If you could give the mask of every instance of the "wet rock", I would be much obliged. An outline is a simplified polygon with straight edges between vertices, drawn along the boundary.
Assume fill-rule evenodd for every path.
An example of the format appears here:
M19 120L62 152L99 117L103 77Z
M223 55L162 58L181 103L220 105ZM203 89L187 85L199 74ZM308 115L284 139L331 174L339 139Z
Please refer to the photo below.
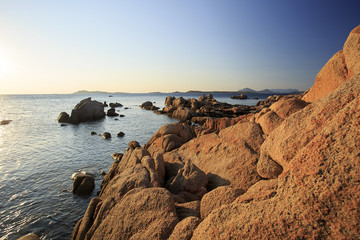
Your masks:
M125 133L123 132L119 132L118 134L117 132L117 137L124 137L125 135Z
M140 107L146 110L158 110L159 108L153 105L153 103L149 101L147 101L140 105Z
M103 104L105 106L103 107L108 107L108 105L105 100Z
M65 112L61 112L57 120L59 122L65 123L68 122L69 118L70 118L69 114ZM3 125L2 123L1 125Z
M120 103L116 102L115 103L111 103L109 104L110 108L116 108L124 106Z
M110 139L112 137L110 133L108 132L104 132L102 135L103 139Z
M119 116L119 114L115 112L115 108L111 107L113 108L108 109L107 114L107 116L111 117L118 116Z
M91 130L90 135L96 135L98 134L94 131L92 131Z
M76 176L74 180L72 192L75 194L80 195L85 195L90 194L93 190L95 186L95 180L93 175L85 174L80 174Z

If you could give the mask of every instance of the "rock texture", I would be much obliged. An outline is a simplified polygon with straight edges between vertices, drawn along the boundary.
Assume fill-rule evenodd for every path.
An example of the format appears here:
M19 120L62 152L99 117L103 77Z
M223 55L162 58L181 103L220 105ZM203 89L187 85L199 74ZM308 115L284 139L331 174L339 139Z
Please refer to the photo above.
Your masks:
M193 234L193 232L201 221L199 218L195 217L190 217L186 218L177 224L168 240L190 240Z
M93 234L92 239L167 239L178 222L173 199L170 193L166 189L160 188L151 188L149 189L135 189L127 193L113 208L108 216L101 223Z
M284 239L319 239L323 238L332 239L356 239L360 237L360 229L358 225L360 213L359 209L360 201L359 195L360 185L359 171L360 167L360 150L359 146L360 138L360 77L358 74L330 95L310 105L289 117L275 130L271 133L262 146L261 154L267 154L285 169L269 186L268 181L262 181L250 188L247 193L239 197L243 199L212 212L199 226L194 232L193 239L219 238L250 239L272 239L280 237ZM246 195L253 195L246 199Z
M227 186L221 186L206 194L205 194L201 200L200 210L201 218L203 219L207 217L212 211L224 205L232 203L236 198L246 192L243 190L238 188L234 188Z
M209 180L207 187L208 190L225 185L231 185L238 188L248 189L252 185L261 179L256 170L256 166L259 156L260 146L264 140L262 130L258 124L249 122L241 122L222 130L218 134L214 133L201 136L186 143L179 148L164 154L164 159L167 173L170 177L176 175L178 170L182 168L183 164L188 160L207 174Z
M342 50L336 53L326 64L320 71L317 76L315 80L315 84L303 98L305 101L312 102L325 96L326 96L337 88L343 83L348 80L356 73L360 73L360 25L353 30L352 30L347 39Z

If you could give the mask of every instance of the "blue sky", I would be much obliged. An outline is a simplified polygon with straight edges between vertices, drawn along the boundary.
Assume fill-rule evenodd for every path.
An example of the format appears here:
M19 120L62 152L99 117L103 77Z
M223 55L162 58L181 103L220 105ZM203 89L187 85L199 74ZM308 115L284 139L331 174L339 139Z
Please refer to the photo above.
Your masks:
M69 93L82 89L90 90L134 92L205 90L237 90L247 87L259 90L267 88L294 88L305 90L313 85L316 74L332 55L341 49L350 31L360 24L360 1L326 1L312 0L295 1L275 0L270 1L212 0L170 0L66 1L14 0L10 1L0 0L0 94L35 93Z

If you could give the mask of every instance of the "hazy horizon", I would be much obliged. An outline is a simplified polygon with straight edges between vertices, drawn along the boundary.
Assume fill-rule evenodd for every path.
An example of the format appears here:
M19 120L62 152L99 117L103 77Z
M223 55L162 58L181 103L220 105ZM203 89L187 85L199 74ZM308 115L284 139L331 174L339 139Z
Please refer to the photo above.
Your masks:
M353 28L360 24L358 13L360 2L353 0L344 2L296 1L277 0L269 2L227 0L171 1L162 0L106 1L99 2L82 0L74 2L35 0L0 1L0 94L69 94L83 89L90 91L141 93L150 92L184 92L196 89L200 91L237 91L244 88L251 88L256 90L293 88L303 91L308 89L313 85L315 77L322 67L337 51L341 50L348 35Z

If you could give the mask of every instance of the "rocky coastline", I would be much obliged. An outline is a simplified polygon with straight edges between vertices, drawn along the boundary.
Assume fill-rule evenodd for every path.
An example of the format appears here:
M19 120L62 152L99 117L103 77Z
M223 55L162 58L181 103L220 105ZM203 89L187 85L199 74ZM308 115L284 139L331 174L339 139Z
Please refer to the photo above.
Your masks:
M162 126L143 147L135 141L130 142L124 154L117 154L109 171L104 177L99 195L91 200L85 213L74 228L71 239L268 239L360 239L360 231L360 132L360 25L350 33L344 45L344 49L338 53L325 65L316 78L314 86L304 95L273 96L255 106L233 106L217 102L211 95L193 99L166 97L164 110L156 109L150 101L141 107L178 118L180 122Z

